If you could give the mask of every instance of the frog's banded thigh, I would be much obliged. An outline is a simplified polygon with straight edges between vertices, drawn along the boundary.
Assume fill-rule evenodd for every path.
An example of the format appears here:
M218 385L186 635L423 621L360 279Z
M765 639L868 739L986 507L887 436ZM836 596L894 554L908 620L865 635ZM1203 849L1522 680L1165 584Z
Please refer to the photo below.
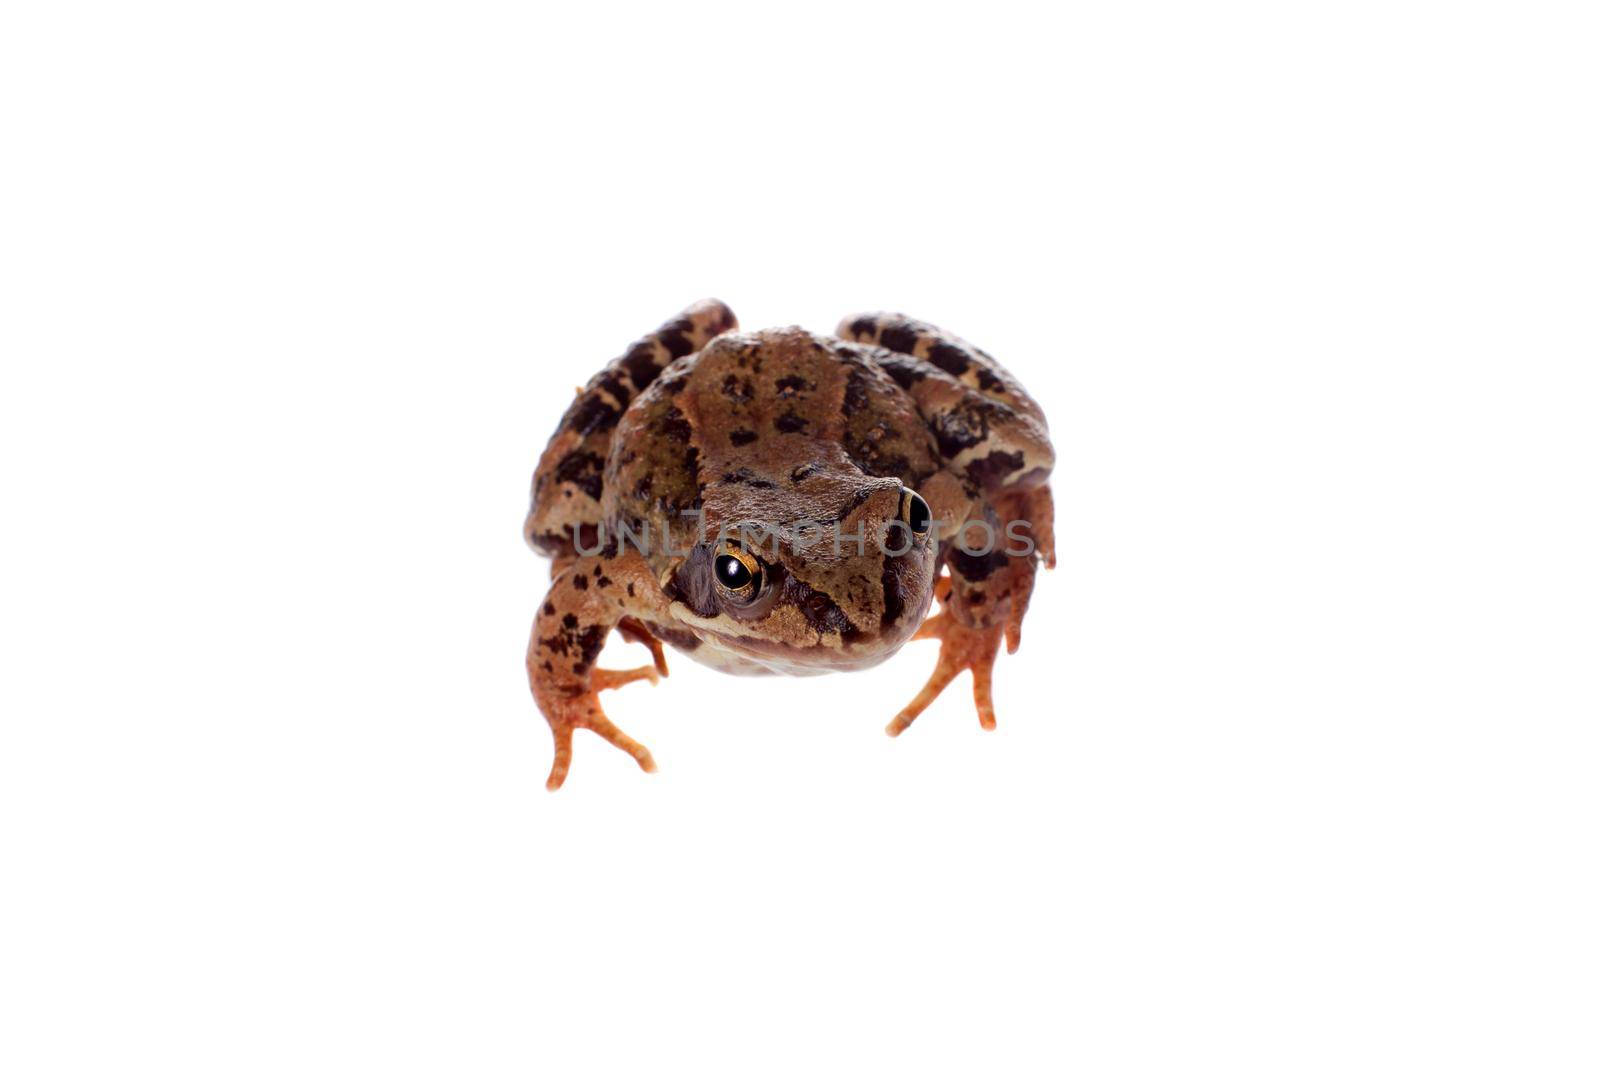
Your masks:
M989 354L969 343L930 324L896 313L877 312L846 317L835 331L841 339L875 345L931 364L974 391L1031 417L1043 426L1045 421L1042 411L1011 374Z
M859 343L914 401L934 436L944 465L963 479L973 497L1042 485L1053 467L1054 455L1043 413L1014 377L987 353L931 325L898 314L878 313L848 317L839 325L839 336Z
M523 530L526 541L535 548L555 557L570 554L576 538L586 547L595 543L603 516L601 504L603 474L615 426L632 401L673 361L697 352L713 337L737 328L737 320L729 308L718 300L704 300L692 306L635 343L591 379L572 402L542 454L533 479L531 508Z

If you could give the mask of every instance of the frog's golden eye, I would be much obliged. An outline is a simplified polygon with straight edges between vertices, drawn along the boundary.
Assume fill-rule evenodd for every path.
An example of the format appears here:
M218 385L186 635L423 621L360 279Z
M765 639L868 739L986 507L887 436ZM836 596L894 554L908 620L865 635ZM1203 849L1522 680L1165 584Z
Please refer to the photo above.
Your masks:
M915 535L926 534L931 527L932 519L930 508L920 495L909 489L903 489L899 501L899 517Z
M734 545L726 544L719 547L714 562L713 569L717 580L723 588L742 597L753 597L760 587L762 571L761 563L749 553Z

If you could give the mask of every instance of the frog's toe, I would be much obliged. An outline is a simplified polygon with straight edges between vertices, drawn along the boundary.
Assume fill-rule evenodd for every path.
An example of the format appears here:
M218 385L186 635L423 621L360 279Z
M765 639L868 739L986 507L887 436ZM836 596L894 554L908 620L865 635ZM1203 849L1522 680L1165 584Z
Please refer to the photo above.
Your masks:
M648 749L615 726L602 713L598 713L592 722L584 724L590 729L616 747L626 752L635 759L641 769L647 773L654 773L657 767Z
M1020 643L1021 627L1035 584L1035 569L1031 566L1013 566L1014 577L1010 597L1010 603L1004 626L1007 654L1015 654Z
M993 665L998 654L1002 636L1002 626L978 628L961 625L945 610L925 621L915 636L937 638L941 641L940 653L932 675L919 693L885 728L889 736L896 736L909 726L961 672L972 671L974 699L981 728L992 731L996 725L991 691Z
M942 639L950 618L948 612L940 612L925 619L916 632L912 636L911 640L936 639Z
M589 690L571 699L553 714L547 714L554 740L554 759L545 787L552 792L559 789L566 779L572 757L572 736L577 729L588 729L634 758L642 770L652 774L657 768L648 749L613 724L601 709L595 692L631 681L647 678L654 682L654 669L649 666L627 671L595 671Z
M552 767L546 781L546 789L552 792L558 790L566 780L572 757L572 740L573 729L570 725L551 722L551 726L554 740L554 754Z
M655 666L647 665L641 667L619 671L596 668L590 673L590 689L595 692L617 688L635 681L646 680L653 686L658 683L662 675Z

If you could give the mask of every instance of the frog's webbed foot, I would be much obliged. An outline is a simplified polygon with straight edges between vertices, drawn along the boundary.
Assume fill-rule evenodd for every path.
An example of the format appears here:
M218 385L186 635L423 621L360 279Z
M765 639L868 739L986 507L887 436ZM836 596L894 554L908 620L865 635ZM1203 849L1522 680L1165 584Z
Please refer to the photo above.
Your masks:
M590 671L588 688L572 693L563 693L552 699L550 707L541 706L553 733L555 748L554 761L545 787L552 791L560 788L566 777L572 759L572 737L577 728L590 730L633 757L645 772L654 773L656 765L648 749L614 725L599 706L598 692L645 679L655 686L661 677L654 666L647 666L617 671L597 668Z
M999 625L980 627L962 625L947 608L925 620L913 639L936 638L941 642L939 657L932 675L919 693L885 728L889 736L896 736L909 726L961 672L971 670L973 678L973 690L980 726L988 731L996 727L991 688L993 666L999 651L1003 628Z

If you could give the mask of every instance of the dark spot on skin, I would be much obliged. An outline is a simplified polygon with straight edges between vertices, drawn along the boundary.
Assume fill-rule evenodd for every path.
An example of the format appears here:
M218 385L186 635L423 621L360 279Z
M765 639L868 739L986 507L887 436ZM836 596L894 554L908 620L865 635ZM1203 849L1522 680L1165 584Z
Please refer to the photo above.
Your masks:
M873 478L898 478L903 481L909 479L911 472L909 462L902 456L895 455L887 456L868 453L854 453L849 456L852 463L861 473Z
M855 320L850 327L850 333L858 340L872 336L876 327L875 321L870 317L865 316Z
M729 439L731 444L736 447L742 447L751 443L758 439L758 434L753 431L746 429L741 429L730 432Z
M603 392L598 389L593 389L576 399L565 416L564 425L582 437L613 428L621 416L621 409L607 401Z
M928 365L922 361L907 357L892 356L879 361L879 366L883 368L901 389L909 390L928 376Z
M600 576L602 569L601 565L597 564L594 568L592 574L596 577Z
M887 525L882 532L882 538L887 558L896 558L906 552L909 547L910 530L903 522L895 522Z
M599 388L603 389L616 401L619 408L625 408L632 399L632 391L623 382L621 376L613 373L607 373L600 376L598 383Z
M677 407L670 407L655 420L652 428L657 434L679 443L687 443L691 436L691 426Z
M894 477L906 481L911 480L912 468L910 459L894 441L900 434L881 421L863 432L848 432L843 443L847 455L857 468L871 477Z
M892 351L904 354L910 354L915 347L918 337L916 333L908 327L897 325L887 327L882 330L878 340L878 344Z
M979 388L985 391L996 392L1004 392L1004 385L1000 378L988 368L979 366L976 372Z
M975 460L967 465L966 478L975 485L991 489L1001 484L1008 475L1024 467L1024 458L1021 452L1010 452L994 451L981 459Z
M626 591L627 597L631 599L635 596L635 592L634 583L630 581L626 587Z
M980 443L988 438L991 409L997 405L980 397L973 396L950 410L934 415L929 424L944 458L949 459L964 450Z
M882 588L884 607L880 629L890 629L904 613L908 590L905 588L906 572L910 567L910 555L886 556L882 578Z
M652 340L646 339L633 344L619 362L619 367L629 375L635 391L642 391L659 374L661 366L656 359L656 346Z
M808 424L807 420L792 412L787 412L775 419L774 426L782 433L798 433L804 431Z
M760 477L753 471L748 468L741 468L735 471L725 472L720 479L722 483L733 484L745 484L758 489L774 489L778 487L772 482Z
M844 393L842 407L843 413L848 416L856 413L867 406L869 392L866 375L859 368L851 370L848 376Z
M683 374L661 382L657 387L661 393L669 397L679 395L687 385L689 380L689 375Z
M658 332L658 340L674 360L690 353L695 349L691 335L694 325L688 318L679 318L663 326Z
M580 591L585 591L588 587L588 579L585 575L577 574L573 576L572 581L574 588Z
M567 629L572 629L576 628L578 620L576 614L568 613L562 617L562 626Z
M761 347L759 343L753 342L746 342L739 349L734 359L736 365L740 368L754 373L759 374L762 368Z
M604 642L607 631L607 627L597 625L585 628L579 635L577 641L583 663L587 665L596 658Z
M721 390L723 394L736 404L742 404L750 400L753 395L753 387L750 381L731 374L726 376L722 384Z
M829 596L796 579L793 575L786 575L781 602L795 605L818 633L837 633L846 638L853 637L858 631L845 614Z
M935 366L956 377L962 376L970 366L969 357L957 347L942 340L931 345L928 351L928 359Z
M947 558L951 569L969 582L980 582L989 578L993 573L1006 565L1007 558L1003 552L995 551L980 555L971 555L954 547L948 554Z
M775 384L778 397L786 399L796 396L799 392L813 388L811 384L803 378L797 375L791 375L777 380Z
M555 614L555 608L553 604L547 602L543 608L543 614L548 616Z
M687 509L699 509L702 505L699 476L698 458L699 452L698 448L690 447L684 457L687 474L690 483L694 488L694 492Z
M596 584L598 588L605 588L613 584L610 578L602 575L597 580Z
M791 473L791 482L798 483L813 474L819 471L820 467L814 463L807 463L794 469Z
M842 365L854 368L863 366L867 360L865 353L870 352L875 355L880 354L881 350L865 347L852 343L835 343L830 341L828 349L817 347L818 354L824 358L831 357Z

